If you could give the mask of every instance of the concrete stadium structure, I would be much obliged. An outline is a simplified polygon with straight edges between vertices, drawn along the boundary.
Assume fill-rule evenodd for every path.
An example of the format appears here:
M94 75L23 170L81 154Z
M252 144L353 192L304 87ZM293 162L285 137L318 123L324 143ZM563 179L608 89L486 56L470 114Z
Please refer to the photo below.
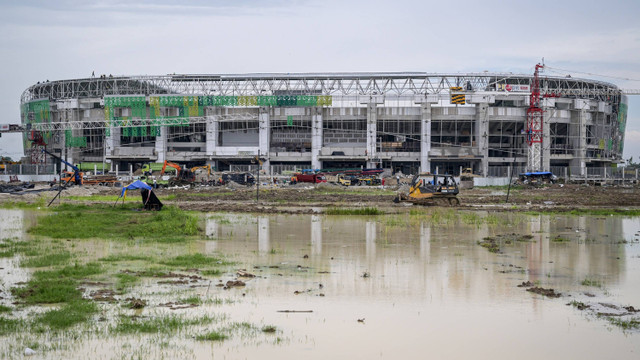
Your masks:
M40 133L48 150L74 163L90 162L107 163L122 169L137 168L144 163L169 161L192 165L210 164L219 170L236 169L252 166L258 153L263 160L263 169L270 173L299 169L380 167L408 173L423 171L458 174L461 168L472 168L475 173L486 176L505 176L507 167L515 164L519 171L527 166L527 111L534 76L484 72L477 74L380 73L320 73L215 75L107 76L37 83L25 90L21 98L22 126L29 130L24 137L26 161L33 163L51 162L33 141ZM562 173L584 174L589 167L602 167L621 162L627 109L626 95L613 84L569 77L540 77L543 115L542 169Z

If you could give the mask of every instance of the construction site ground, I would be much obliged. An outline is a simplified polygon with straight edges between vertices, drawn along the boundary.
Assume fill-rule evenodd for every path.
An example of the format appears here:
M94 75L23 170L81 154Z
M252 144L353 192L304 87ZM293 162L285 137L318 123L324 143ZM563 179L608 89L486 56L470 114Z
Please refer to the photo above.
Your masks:
M273 185L261 186L258 201L255 188L235 184L214 187L204 186L164 188L155 190L157 195L165 205L177 206L181 209L208 212L301 213L321 213L330 208L348 208L371 207L377 208L387 213L401 213L419 205L404 203L394 204L393 200L398 192L407 190L407 186L368 187L364 186L347 187L330 184L302 184L278 186ZM505 187L486 187L462 190L458 196L461 209L475 209L519 211L554 211L563 212L575 210L600 209L640 209L640 185L612 186L600 186L581 184L555 184L542 187L532 187L520 186L509 189ZM104 197L119 196L121 189L101 186L73 186L63 191L61 198L55 203L66 202L80 203L109 202ZM49 185L36 185L35 189L18 194L0 194L0 202L48 203L55 195L55 191L45 191Z

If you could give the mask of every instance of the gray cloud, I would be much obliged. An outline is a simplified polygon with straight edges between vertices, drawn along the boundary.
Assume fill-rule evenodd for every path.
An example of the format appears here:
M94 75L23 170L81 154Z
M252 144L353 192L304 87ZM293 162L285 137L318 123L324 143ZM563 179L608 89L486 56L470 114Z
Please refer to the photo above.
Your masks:
M640 1L609 1L605 7L601 1L539 1L534 4L528 2L459 0L454 3L404 0L388 1L259 1L216 1L194 0L179 2L164 0L104 1L27 1L0 1L0 46L3 56L0 61L0 123L19 122L19 97L23 90L38 81L90 76L92 70L99 74L129 75L179 73L308 72L337 71L417 71L436 72L499 71L530 73L543 56L549 66L583 72L640 79L640 27L636 19L640 11ZM630 104L628 130L640 130L640 104L632 97ZM640 82L601 78L625 88L640 88ZM7 145L7 136L0 139L0 149L14 148L20 144Z

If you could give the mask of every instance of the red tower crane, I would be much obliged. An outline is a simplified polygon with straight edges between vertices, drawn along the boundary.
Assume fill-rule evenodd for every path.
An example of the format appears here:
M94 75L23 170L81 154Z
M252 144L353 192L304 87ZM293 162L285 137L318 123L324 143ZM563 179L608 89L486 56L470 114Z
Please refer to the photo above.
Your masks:
M539 70L545 66L536 63L530 98L530 104L527 110L527 124L526 126L527 142L529 146L527 166L527 170L532 171L542 171L542 152L543 130L543 118L544 120L543 110L540 106L541 99L539 75Z

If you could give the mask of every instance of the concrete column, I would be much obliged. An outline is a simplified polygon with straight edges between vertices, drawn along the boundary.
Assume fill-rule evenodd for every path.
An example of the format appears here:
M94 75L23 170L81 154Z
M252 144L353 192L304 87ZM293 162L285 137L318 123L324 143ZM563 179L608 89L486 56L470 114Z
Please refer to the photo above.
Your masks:
M110 127L110 135L106 136L105 141L106 145L105 150L105 162L112 163L113 160L106 158L114 154L114 150L120 146L121 128L117 127Z
M570 133L572 137L572 144L574 149L574 159L570 161L570 166L574 168L578 167L580 176L586 176L586 126L587 108L586 101L578 99L576 99L574 105L574 111L571 116Z
M550 157L551 153L550 148L551 144L550 133L550 119L553 113L549 111L543 111L543 123L542 146L542 156L541 163L543 171L550 171Z
M157 155L157 159L156 162L163 163L166 159L167 142L168 130L166 126L162 126L160 129L160 135L156 135L155 147L155 151Z
M262 165L262 169L269 175L270 165L269 153L270 145L270 119L269 112L267 107L259 107L259 148L261 156L266 159Z
M312 164L311 165L313 169L318 169L322 168L322 163L319 158L323 144L323 124L322 107L311 107L312 119L311 118L312 125L312 132L311 136L312 138L311 150L311 154Z
M211 156L215 155L215 151L217 146L218 138L218 134L219 124L218 119L215 115L211 115L207 117L206 130L206 155Z
M430 166L429 153L431 149L431 102L423 102L421 105L422 116L421 123L421 141L420 164L420 172L430 172Z
M487 102L481 102L476 104L476 124L475 131L477 146L481 159L480 167L482 174L485 178L488 174L488 169L489 165L488 160L488 139L489 127L488 112L489 106Z
M372 101L367 104L367 121L366 144L366 156L367 154L366 168L375 168L375 166L377 155L377 106L376 102Z

